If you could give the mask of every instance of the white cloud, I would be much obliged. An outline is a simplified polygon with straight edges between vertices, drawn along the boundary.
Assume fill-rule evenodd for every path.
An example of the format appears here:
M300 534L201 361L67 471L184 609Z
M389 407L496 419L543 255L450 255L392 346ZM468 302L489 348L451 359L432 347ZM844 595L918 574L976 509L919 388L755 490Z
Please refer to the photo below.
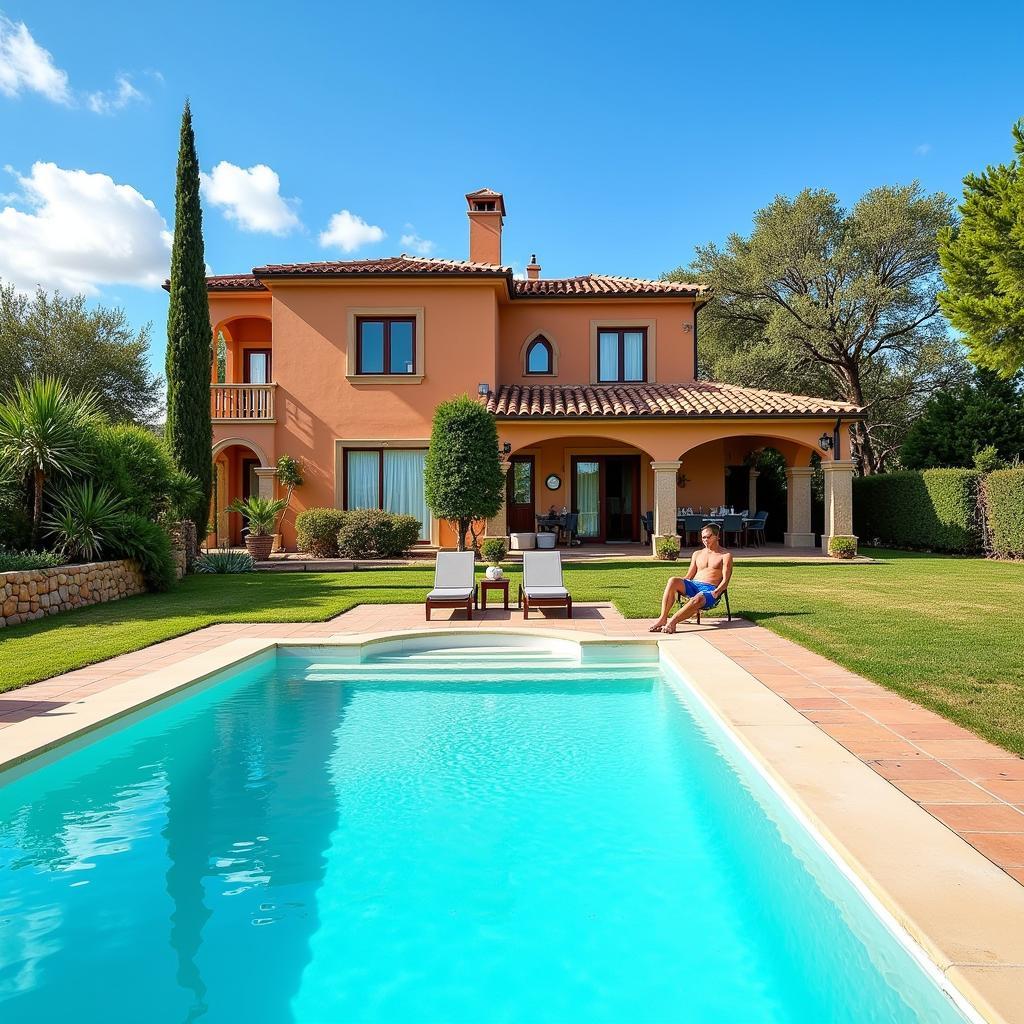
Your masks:
M401 243L403 248L415 254L423 256L427 256L434 252L436 248L436 243L431 240L421 238L416 233L413 224L405 224L408 233L401 235Z
M126 284L157 288L168 274L171 237L165 221L154 204L131 186L118 184L105 174L60 168L52 163L36 162L28 176L16 176L21 190L19 204L26 209L7 206L0 211L0 277L27 291L37 286L96 294L101 285Z
M54 102L71 105L73 101L66 72L56 66L51 54L36 43L24 22L15 23L0 13L0 92L11 97L17 97L24 91L38 92Z
M915 154L919 156L927 156L931 151L933 146L929 143L923 143L916 146L914 150Z
M201 184L203 195L213 205L223 208L225 217L237 223L242 230L253 232L267 232L281 236L301 225L294 210L297 200L283 198L280 194L280 180L278 174L268 166L261 164L245 169L223 160L215 166L210 174L201 173Z
M320 245L324 247L339 247L345 252L351 252L364 245L379 242L387 236L381 227L368 224L365 220L347 210L343 209L331 217L326 230L319 235Z
M116 82L117 86L116 90L93 92L86 97L86 101L90 110L96 113L107 114L123 109L131 103L146 100L145 95L138 89L134 85L128 76L123 74L117 76Z

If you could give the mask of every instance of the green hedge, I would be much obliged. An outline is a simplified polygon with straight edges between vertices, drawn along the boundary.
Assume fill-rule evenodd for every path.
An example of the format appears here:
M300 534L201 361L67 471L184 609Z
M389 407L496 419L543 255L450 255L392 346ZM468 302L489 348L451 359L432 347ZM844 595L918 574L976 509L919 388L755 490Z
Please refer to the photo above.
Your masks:
M854 479L854 530L863 545L877 544L894 547L963 553L973 553L982 550L982 538L977 515L980 472L969 469L934 469L922 471L905 471Z
M992 553L1000 557L1024 557L1024 467L993 471L988 475L985 481L990 539Z

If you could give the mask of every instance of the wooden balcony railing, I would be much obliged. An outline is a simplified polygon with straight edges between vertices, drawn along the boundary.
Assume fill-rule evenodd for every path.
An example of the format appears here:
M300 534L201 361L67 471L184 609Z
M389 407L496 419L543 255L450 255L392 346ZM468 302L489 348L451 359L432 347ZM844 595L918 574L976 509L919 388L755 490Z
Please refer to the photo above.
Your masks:
M221 384L211 385L211 414L214 421L259 421L268 422L274 420L274 392L277 384Z

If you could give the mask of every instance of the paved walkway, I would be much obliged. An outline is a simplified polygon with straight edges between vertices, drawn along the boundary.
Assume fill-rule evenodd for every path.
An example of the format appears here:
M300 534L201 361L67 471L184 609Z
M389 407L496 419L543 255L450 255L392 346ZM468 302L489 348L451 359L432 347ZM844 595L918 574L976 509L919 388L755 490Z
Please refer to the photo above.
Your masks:
M712 619L700 627L684 626L683 631L699 630L703 637L871 768L1024 885L1024 760L980 739L957 725L767 630L737 618L731 623ZM430 624L424 622L422 605L363 605L324 623L300 624L217 625L45 681L0 694L0 730L32 717L59 714L62 706L242 637L317 639L365 632L433 628L481 629L524 626L521 613L492 608L467 621L461 612L438 611ZM574 619L568 622L561 611L533 614L527 624L535 630L561 629L625 637L645 635L652 619L624 619L611 604L583 603L576 606Z

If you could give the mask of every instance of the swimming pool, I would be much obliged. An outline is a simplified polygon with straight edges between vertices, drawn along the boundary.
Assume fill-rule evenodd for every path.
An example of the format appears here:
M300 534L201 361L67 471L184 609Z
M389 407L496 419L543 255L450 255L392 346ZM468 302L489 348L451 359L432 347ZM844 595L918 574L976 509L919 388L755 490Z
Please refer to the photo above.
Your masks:
M952 1022L965 1019L710 719L682 681L637 654L582 664L569 644L549 650L405 648L354 663L325 648L270 654L7 776L0 792L0 1017L6 1021L78 1021L479 1021Z

